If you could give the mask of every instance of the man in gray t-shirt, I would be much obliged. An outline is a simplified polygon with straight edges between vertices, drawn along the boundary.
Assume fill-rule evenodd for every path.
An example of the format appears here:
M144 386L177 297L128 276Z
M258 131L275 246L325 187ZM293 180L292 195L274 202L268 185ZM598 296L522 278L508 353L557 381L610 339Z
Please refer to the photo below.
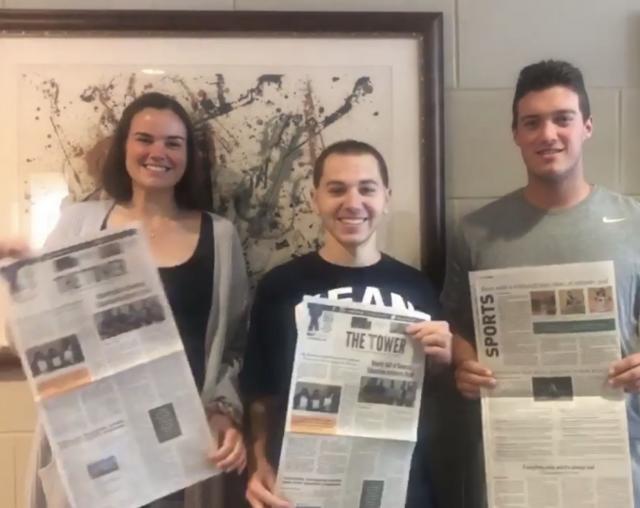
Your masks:
M464 217L456 236L448 266L442 298L446 314L454 329L454 358L456 385L465 398L478 398L480 386L492 388L496 382L490 370L478 363L475 349L468 276L469 271L509 267L614 260L623 359L612 364L608 373L609 383L627 390L627 407L636 507L640 508L640 410L638 394L640 387L640 341L638 335L638 318L640 307L640 206L636 201L588 183L584 177L582 150L584 142L592 135L592 123L588 98L580 71L566 62L544 61L525 67L520 73L513 102L512 131L527 170L528 185ZM484 500L477 494L473 505L480 505Z

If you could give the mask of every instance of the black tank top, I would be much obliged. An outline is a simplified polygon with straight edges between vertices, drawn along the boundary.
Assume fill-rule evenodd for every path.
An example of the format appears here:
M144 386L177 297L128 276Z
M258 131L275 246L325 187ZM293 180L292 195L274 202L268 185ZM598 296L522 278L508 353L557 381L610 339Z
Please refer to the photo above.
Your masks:
M170 267L159 267L159 274L180 335L193 376L199 391L201 391L204 383L205 371L205 347L207 326L212 303L214 251L213 225L211 216L206 213L202 213L201 225L197 245L191 257L182 264ZM111 209L101 224L101 229L105 229Z
M209 214L203 212L198 242L192 256L182 264L171 267L160 267L159 272L172 312L174 316L197 387L200 392L204 384L205 370L205 347L207 326L212 302L212 293L214 258L214 245L212 220Z

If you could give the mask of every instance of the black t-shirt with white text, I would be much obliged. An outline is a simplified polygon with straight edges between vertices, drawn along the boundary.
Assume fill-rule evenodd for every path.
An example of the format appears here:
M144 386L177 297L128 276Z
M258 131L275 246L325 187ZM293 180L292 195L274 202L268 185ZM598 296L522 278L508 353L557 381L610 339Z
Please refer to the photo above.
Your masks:
M364 267L346 267L326 262L316 251L292 260L270 271L259 283L252 309L249 336L244 365L240 379L242 392L249 401L272 396L274 403L268 420L267 456L272 465L277 466L282 442L297 335L294 308L306 296L324 296L336 299L349 299L356 302L417 310L430 314L432 319L439 319L440 311L437 292L429 280L419 271L384 254L377 263ZM422 417L419 434L424 430L424 422Z

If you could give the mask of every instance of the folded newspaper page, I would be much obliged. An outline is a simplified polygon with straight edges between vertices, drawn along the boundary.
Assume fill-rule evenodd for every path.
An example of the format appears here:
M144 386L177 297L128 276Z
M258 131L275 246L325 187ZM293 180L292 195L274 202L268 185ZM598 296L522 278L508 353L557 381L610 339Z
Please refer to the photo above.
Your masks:
M132 229L113 233L105 233L77 244L4 266L2 273L8 282L11 303L10 320L17 348L71 504L78 508L110 508L137 507L211 476L217 472L207 458L207 452L213 444L205 414L157 270L146 245L137 231Z
M482 419L489 506L516 508L633 507L632 489L625 403L622 390L610 388L607 382L609 364L620 357L614 270L612 261L481 271L470 274L477 346L479 361L493 371L497 381L495 389L482 391Z
M307 296L296 308L297 342L284 439L278 476L279 491L299 508L397 508L404 505L412 455L415 444L424 374L424 354L420 345L404 332L408 324L430 319L428 315L417 312Z

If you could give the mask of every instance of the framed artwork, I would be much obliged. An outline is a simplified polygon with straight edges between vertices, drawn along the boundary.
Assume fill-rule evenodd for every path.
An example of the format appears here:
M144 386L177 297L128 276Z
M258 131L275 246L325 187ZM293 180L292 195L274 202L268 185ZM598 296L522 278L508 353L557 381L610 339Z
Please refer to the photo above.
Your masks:
M199 145L211 187L211 209L233 220L240 233L251 277L256 281L267 269L318 246L319 228L309 204L313 162L324 146L347 137L368 142L380 150L389 165L392 194L390 214L379 236L380 248L391 255L422 269L440 284L444 273L442 18L441 13L338 13L171 11L34 11L0 10L0 101L5 120L0 124L0 157L6 184L0 191L0 230L30 236L37 245L45 237L66 202L101 198L100 165L122 110L134 97L148 91L160 91L176 97L193 117Z

